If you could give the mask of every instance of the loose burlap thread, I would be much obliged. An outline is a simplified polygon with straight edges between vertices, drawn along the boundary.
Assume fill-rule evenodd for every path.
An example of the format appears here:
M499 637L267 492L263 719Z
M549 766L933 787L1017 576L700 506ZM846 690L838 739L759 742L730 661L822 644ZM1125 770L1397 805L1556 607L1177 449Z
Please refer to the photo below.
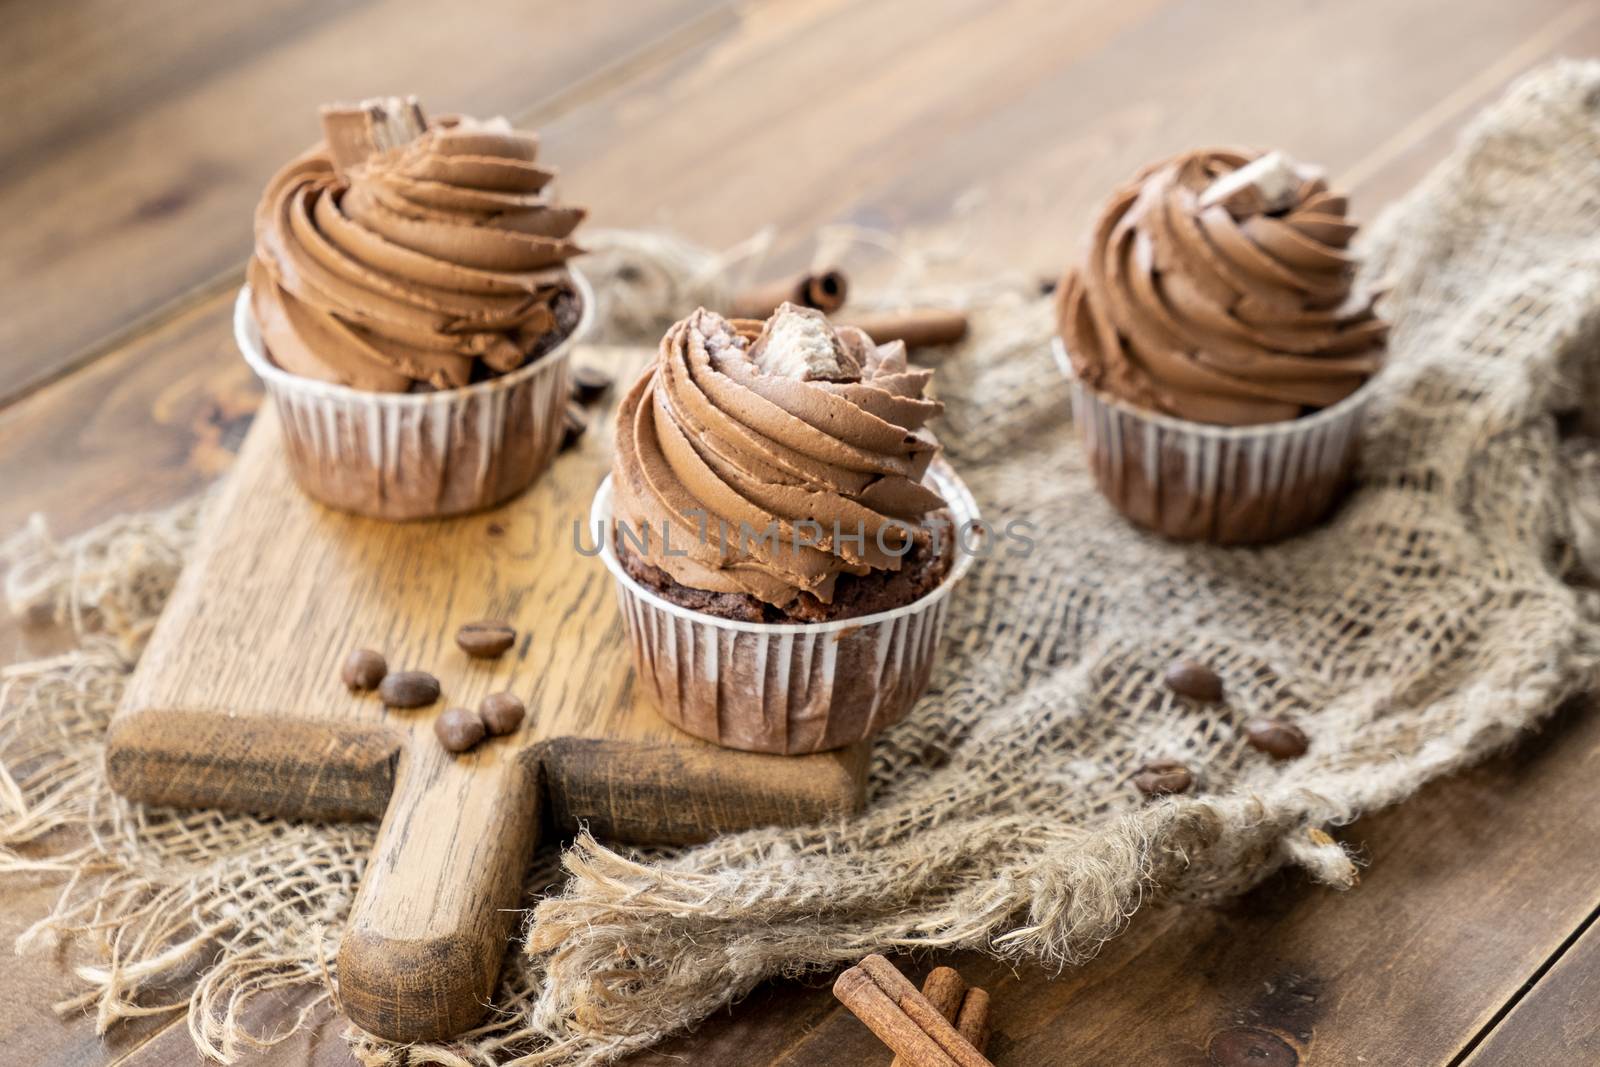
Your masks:
M1357 864L1326 832L1496 750L1595 682L1600 664L1600 603L1572 578L1596 560L1599 461L1586 439L1563 439L1600 377L1600 64L1559 64L1529 76L1471 126L1455 153L1370 232L1368 277L1383 282L1394 333L1352 497L1326 527L1283 545L1245 551L1174 545L1132 531L1095 492L1067 420L1066 390L1049 365L1047 301L987 290L975 305L970 339L938 360L945 445L993 522L1027 521L1034 550L982 561L956 595L944 657L925 700L875 745L867 812L826 826L734 834L697 848L624 854L586 837L544 856L529 881L526 951L511 954L492 1021L452 1042L400 1048L350 1034L365 1064L598 1064L691 1024L773 975L830 967L883 948L965 947L1063 965L1085 960L1148 902L1236 894L1288 863L1335 887L1354 884ZM19 952L77 934L97 943L103 962L81 969L86 991L62 1010L92 1008L102 1029L127 1016L183 1009L198 1047L228 1060L278 1035L252 1034L239 1017L263 991L301 984L334 996L333 949L372 841L371 828L129 806L108 791L102 732L179 568L203 503L161 515L125 518L59 546L37 525L4 546L12 607L70 622L82 637L77 651L5 670L0 695L0 875L63 880L57 907L18 939ZM675 302L719 289L717 259L677 241L618 234L592 265L614 330L654 328ZM1227 704L1200 708L1166 692L1159 676L1177 655L1207 660L1227 679ZM1312 737L1305 757L1279 764L1242 743L1241 723L1260 714L1291 717ZM1147 803L1127 780L1142 762L1182 758L1198 776L1194 794ZM176 1005L152 996L190 976Z

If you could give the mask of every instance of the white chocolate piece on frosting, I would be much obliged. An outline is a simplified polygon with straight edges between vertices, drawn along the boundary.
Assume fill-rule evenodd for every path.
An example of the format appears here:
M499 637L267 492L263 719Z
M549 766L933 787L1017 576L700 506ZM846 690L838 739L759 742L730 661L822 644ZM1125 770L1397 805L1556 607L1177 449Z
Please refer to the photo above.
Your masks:
M407 98L389 97L364 101L362 106L372 117L374 140L379 151L387 151L407 144L425 132L427 124L416 97L412 96Z
M1272 151L1218 178L1200 194L1198 205L1202 210L1220 203L1235 219L1257 214L1285 211L1294 206L1303 183L1314 175L1281 152Z
M854 382L861 379L861 368L856 359L841 342L839 336L822 312L785 302L768 319L762 332L750 349L749 357L757 369L765 374L805 381Z

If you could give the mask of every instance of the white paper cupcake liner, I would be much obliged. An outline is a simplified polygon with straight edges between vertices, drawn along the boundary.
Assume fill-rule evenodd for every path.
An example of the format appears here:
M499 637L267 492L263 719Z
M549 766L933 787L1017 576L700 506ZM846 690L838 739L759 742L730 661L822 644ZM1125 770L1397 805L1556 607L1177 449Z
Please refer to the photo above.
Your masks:
M941 585L911 604L873 615L816 624L769 624L742 622L699 613L667 601L635 581L622 567L611 543L613 495L609 476L595 495L589 523L614 582L637 673L665 719L689 733L732 749L792 755L835 749L871 737L904 717L926 687L943 636L949 593L975 562L975 554L961 550L958 536L945 549L956 554ZM977 504L948 464L936 460L926 480L946 500L957 531L978 520Z
M504 375L461 388L418 394L369 392L299 376L277 367L266 355L251 307L249 285L240 290L234 317L236 340L247 362L263 382L279 416L287 461L298 485L311 497L340 510L387 520L423 519L465 513L497 505L529 487L553 460L562 440L570 354L592 322L593 296L585 280L575 269L571 273L582 307L579 323L559 345L533 362Z
M1371 380L1341 402L1302 418L1257 426L1229 427L1197 423L1137 409L1095 391L1073 376L1063 343L1053 338L1053 355L1072 381L1074 419L1079 428L1087 458L1101 492L1122 514L1140 525L1176 540L1199 540L1219 544L1250 544L1277 540L1305 530L1323 518L1340 499L1356 457L1361 423L1372 397Z

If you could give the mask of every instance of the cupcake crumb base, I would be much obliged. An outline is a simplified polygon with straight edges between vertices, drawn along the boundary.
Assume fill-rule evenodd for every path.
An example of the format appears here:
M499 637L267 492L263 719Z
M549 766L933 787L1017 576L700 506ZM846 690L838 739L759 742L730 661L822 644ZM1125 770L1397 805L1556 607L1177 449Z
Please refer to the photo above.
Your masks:
M863 617L909 605L935 589L949 572L954 543L954 525L947 512L928 517L928 521L938 533L936 549L934 536L920 537L907 552L898 571L878 571L862 576L843 574L837 580L832 603L824 603L805 592L785 611L748 594L714 592L685 586L654 565L634 554L620 538L614 540L618 561L631 578L661 598L692 611L736 621L759 623L820 623Z

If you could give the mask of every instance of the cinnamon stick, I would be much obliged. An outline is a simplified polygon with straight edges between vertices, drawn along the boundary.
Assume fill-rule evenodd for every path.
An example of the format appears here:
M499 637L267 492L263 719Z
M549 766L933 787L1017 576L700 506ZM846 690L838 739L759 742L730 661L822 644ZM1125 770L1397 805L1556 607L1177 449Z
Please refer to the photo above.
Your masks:
M935 967L926 978L921 988L922 995L934 1006L947 1021L956 1024L961 1006L967 990L965 983L957 971L949 967ZM905 1058L897 1055L889 1067L914 1067Z
M835 267L819 271L809 271L758 286L736 295L733 299L729 317L765 320L780 305L785 302L830 313L842 306L848 293L848 284L845 275Z
M967 990L954 1021L959 1034L980 1052L985 1052L992 1028L989 1023L989 995L981 988L974 987Z
M834 984L834 995L910 1067L993 1067L992 1063L967 1040L914 985L881 955L872 954L841 974Z
M837 316L837 322L861 329L879 344L901 339L911 348L948 344L959 341L966 335L968 324L966 315L961 311L937 308L917 308L883 312L861 312Z

